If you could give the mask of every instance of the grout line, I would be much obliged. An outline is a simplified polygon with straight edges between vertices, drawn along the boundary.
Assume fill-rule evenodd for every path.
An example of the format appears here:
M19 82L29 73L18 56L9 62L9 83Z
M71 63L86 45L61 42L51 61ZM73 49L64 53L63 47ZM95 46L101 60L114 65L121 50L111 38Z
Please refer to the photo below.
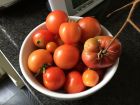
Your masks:
M0 28L1 30L6 36L14 46L18 49L19 49L18 45L17 45L13 39L12 39L10 35L3 26L0 25Z

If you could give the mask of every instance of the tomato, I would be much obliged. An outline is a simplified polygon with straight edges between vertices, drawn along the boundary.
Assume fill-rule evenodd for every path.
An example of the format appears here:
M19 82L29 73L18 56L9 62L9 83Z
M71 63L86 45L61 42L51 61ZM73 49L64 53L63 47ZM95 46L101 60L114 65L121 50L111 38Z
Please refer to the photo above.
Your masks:
M34 51L29 55L28 60L28 66L30 70L34 73L38 73L39 71L40 69L41 71L41 67L42 68L44 64L51 64L53 60L52 55L49 53L50 52L44 49L39 49Z
M67 22L68 18L67 14L63 11L59 10L55 10L50 13L49 14L46 18L46 26L48 30L55 34L58 34L59 33L59 29L60 25L64 22Z
M66 77L66 81L64 87L66 91L66 92L71 93L77 93L81 92L85 89L85 85L83 83L81 74L77 71L74 71L73 69L73 71L69 73Z
M63 69L70 69L74 67L78 62L80 54L79 56L79 50L75 47L71 45L70 45L65 44L60 46L55 50L54 55L55 56L53 56L55 64L59 67Z
M72 44L76 43L80 40L81 36L81 29L79 25L77 24L79 23L73 22L66 22L64 23L63 23L60 25L59 34L63 42L67 44Z
M120 55L121 53L121 42L120 44L119 40L115 39L115 40L111 45L106 52L104 52L105 50L108 46L113 37L109 36L96 36L95 38L91 38L86 41L84 45L84 49L82 53L82 59L86 66L88 66L90 68L95 68L99 69L100 68L104 68L109 67L114 64Z
M89 69L85 70L82 76L82 79L85 86L92 87L96 85L99 81L99 76L97 72L93 70Z
M50 42L46 45L46 49L50 52L53 53L57 47L57 44L54 42Z
M36 46L40 48L45 48L47 43L54 40L54 35L50 32L47 30L40 30L36 32L33 36L33 41Z
M65 75L63 71L64 70L59 69L61 68L55 67L50 67L48 68L47 68L45 72L43 74L43 80L44 86L50 90L57 90L61 88L64 84L65 80Z
M82 42L85 42L87 39L92 38L98 35L100 35L101 31L101 27L99 22L94 18L92 17L85 17L81 19L80 19L78 23L79 23L79 24L82 29L82 40L81 38Z

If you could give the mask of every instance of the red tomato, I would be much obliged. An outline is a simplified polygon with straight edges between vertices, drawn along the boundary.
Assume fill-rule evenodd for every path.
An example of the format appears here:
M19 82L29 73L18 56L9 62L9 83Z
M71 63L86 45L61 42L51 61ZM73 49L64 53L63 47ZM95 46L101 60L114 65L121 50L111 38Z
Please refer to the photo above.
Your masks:
M46 18L46 25L48 30L55 34L58 34L59 32L59 28L62 23L67 21L68 19L68 17L64 11L59 10L55 10L50 13L49 14Z
M54 35L50 32L47 30L40 30L36 32L33 36L33 41L36 46L40 48L45 48L47 43L54 40Z
M63 69L70 69L74 67L78 62L80 54L79 56L79 50L75 47L71 45L70 45L65 44L60 46L55 50L54 55L55 56L53 56L55 64L59 67Z
M28 66L30 70L34 73L38 73L41 68L42 68L44 64L51 64L53 60L52 55L49 53L50 52L44 49L39 49L34 51L29 55L28 60Z
M92 87L96 85L99 81L99 76L97 72L93 70L89 69L85 70L82 76L83 82L85 86Z
M69 73L66 77L66 81L64 87L66 91L66 92L71 93L77 93L81 92L85 89L85 85L83 83L81 74L77 71L73 71Z
M96 68L96 69L109 67L114 64L120 55L121 51L121 43L116 39L111 45L106 52L103 52L108 46L113 37L109 36L96 36L95 38L91 38L86 41L84 45L84 49L82 53L82 59L86 66L88 66L90 68Z
M87 39L92 38L98 35L100 35L101 31L101 27L100 24L95 18L91 17L85 17L82 19L80 19L78 23L79 23L79 24L82 29L82 42L86 41Z
M81 36L81 29L79 25L77 24L79 23L73 22L66 22L64 23L63 23L60 25L59 34L63 42L67 44L72 44L76 43L80 40Z
M53 53L58 46L57 45L55 42L50 42L46 45L46 49L50 52Z
M50 67L47 69L46 70L43 74L43 80L44 86L50 90L56 90L60 89L63 85L65 81L65 75L63 71L64 70L59 69L61 68L55 67Z

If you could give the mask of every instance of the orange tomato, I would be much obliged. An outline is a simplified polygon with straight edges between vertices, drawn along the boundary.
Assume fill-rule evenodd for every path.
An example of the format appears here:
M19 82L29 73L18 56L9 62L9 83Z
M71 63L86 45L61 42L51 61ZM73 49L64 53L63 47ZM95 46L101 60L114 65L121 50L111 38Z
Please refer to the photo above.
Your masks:
M75 47L71 45L70 45L65 44L60 46L55 50L54 55L55 56L53 56L55 64L59 67L63 69L70 69L74 67L78 62L80 54L79 55L79 50Z
M81 29L78 23L74 22L67 22L63 23L60 25L59 34L63 42L67 44L73 44L78 42L79 40L80 42L81 34Z
M85 86L92 87L96 85L99 81L99 76L97 72L93 70L89 69L85 70L82 76L83 82Z
M50 52L53 53L58 46L55 42L50 42L46 45L46 49Z
M34 73L40 72L39 71L43 66L45 64L51 64L53 60L52 55L49 53L50 52L44 49L39 49L34 51L29 55L28 60L28 66L30 70Z
M49 14L46 18L46 26L48 30L55 34L58 34L59 32L59 28L62 23L67 21L68 20L68 16L67 15L64 11L59 10L55 10L50 13Z

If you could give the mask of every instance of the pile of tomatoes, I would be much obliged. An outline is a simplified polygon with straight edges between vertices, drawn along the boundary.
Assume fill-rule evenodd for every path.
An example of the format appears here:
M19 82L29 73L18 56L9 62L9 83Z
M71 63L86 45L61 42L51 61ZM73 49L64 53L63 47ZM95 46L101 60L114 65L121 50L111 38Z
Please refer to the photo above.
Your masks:
M92 87L99 83L103 75L104 69L113 65L116 60L119 56L121 51L121 45L119 41L115 40L110 47L106 52L103 52L105 48L109 45L109 43L112 39L112 37L108 36L102 36L101 33L101 26L100 24L95 18L91 17L85 17L77 21L71 20L68 17L66 13L60 10L56 10L49 13L49 14L46 18L46 29L41 29L34 34L32 38L34 45L39 48L38 49L33 51L29 56L28 59L28 66L32 73L39 74L40 78L42 78L42 82L45 87L50 90L55 91L62 89L67 93L77 93L83 91L89 87Z

